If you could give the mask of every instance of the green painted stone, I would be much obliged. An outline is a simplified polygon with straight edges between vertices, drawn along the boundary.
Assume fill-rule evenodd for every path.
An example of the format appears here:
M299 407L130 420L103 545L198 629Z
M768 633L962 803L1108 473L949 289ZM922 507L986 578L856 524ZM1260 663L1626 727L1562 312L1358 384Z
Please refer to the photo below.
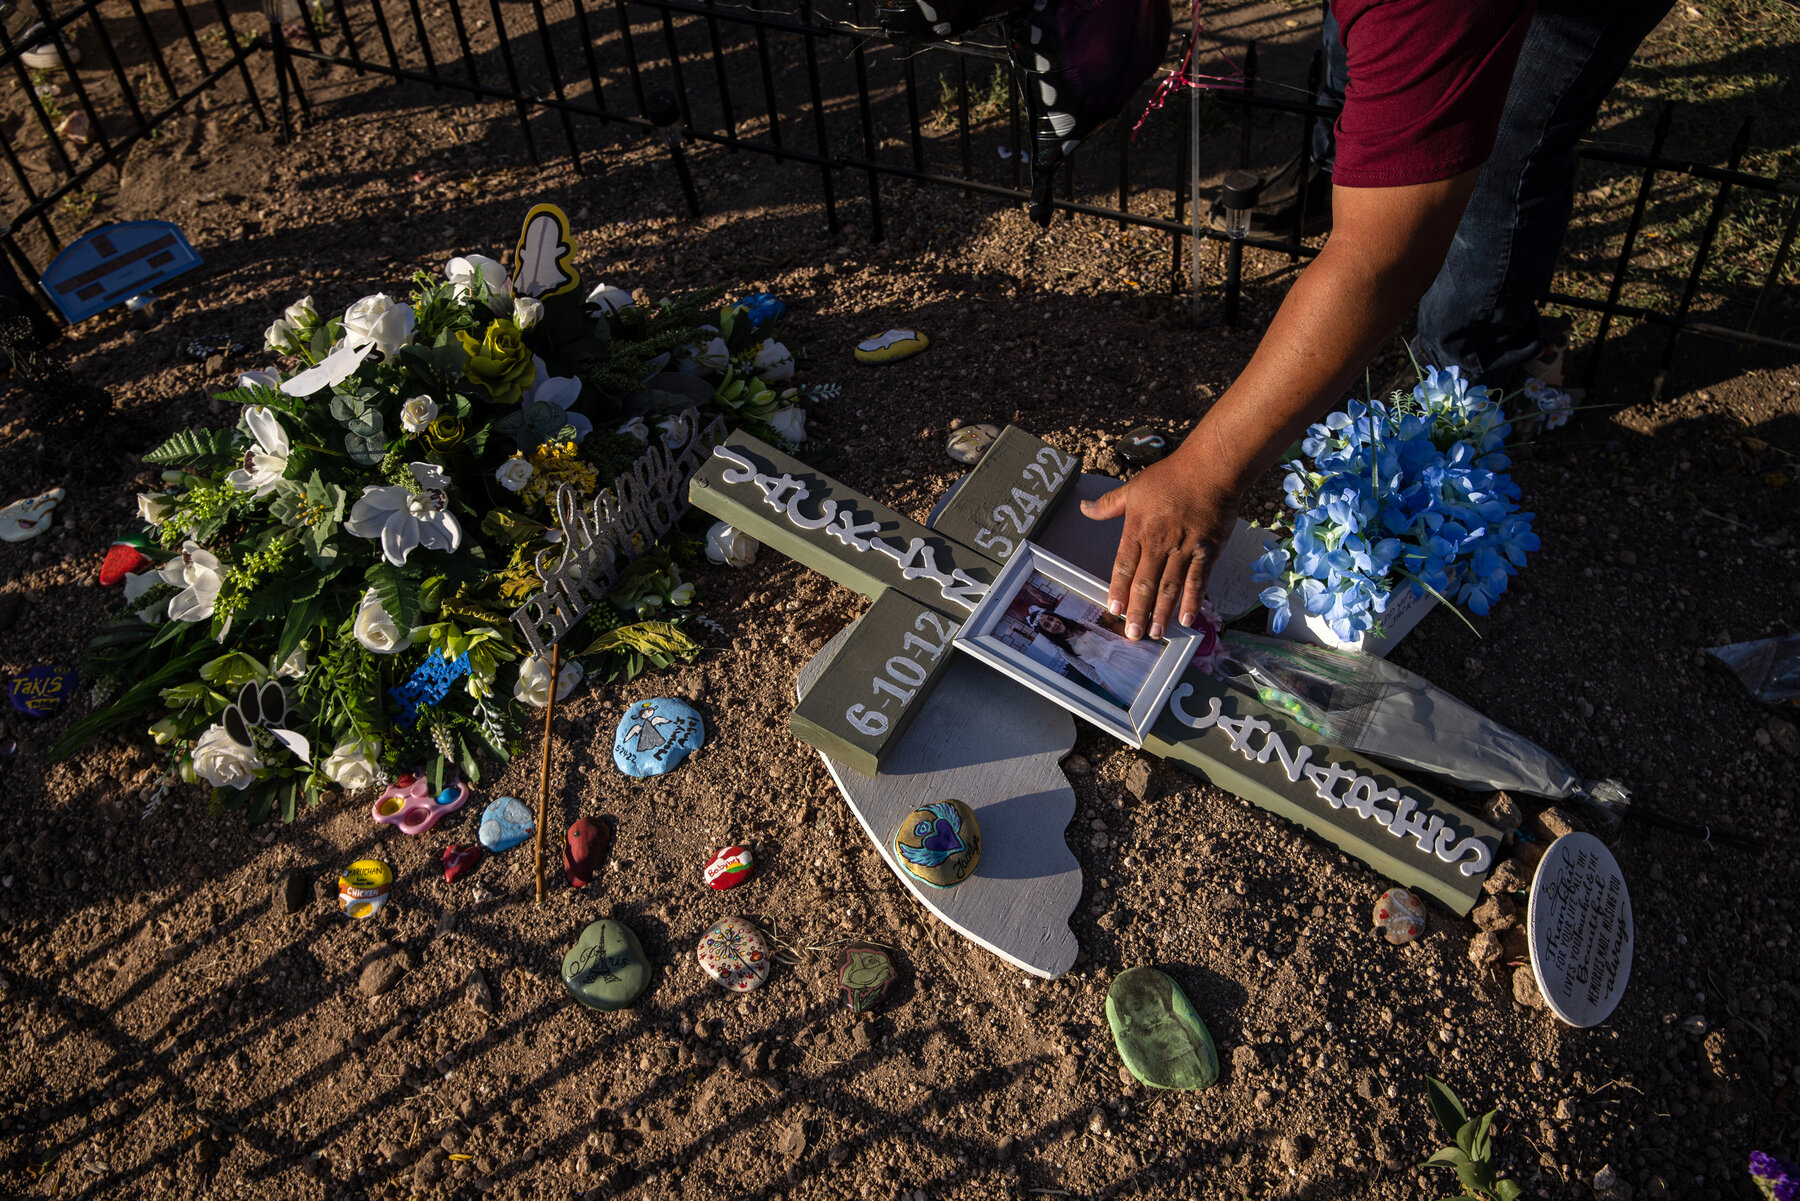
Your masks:
M616 920L604 919L590 924L564 959L562 973L564 983L576 999L587 1007L608 1011L626 1008L644 992L649 983L650 969L639 940L631 929Z
M1140 1081L1153 1087L1196 1091L1213 1085L1218 1077L1218 1057L1208 1031L1179 986L1167 976L1154 968L1140 967L1121 972L1109 990L1105 1011L1119 1052L1128 1070Z

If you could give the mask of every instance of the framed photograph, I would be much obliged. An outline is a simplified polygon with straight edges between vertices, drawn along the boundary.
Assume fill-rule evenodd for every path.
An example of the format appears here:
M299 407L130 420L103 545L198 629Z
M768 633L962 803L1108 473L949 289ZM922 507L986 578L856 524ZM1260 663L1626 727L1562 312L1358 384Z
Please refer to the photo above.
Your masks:
M1108 613L1106 583L1027 540L1020 545L956 636L954 645L1134 746L1140 746L1198 646L1201 634L1182 625L1171 626L1162 639L1127 640L1123 621Z

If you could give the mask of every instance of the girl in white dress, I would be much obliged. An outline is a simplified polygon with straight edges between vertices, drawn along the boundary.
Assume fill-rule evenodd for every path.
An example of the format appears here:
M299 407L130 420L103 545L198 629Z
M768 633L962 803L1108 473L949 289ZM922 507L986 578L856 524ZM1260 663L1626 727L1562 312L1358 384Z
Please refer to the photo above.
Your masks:
M1144 684L1161 655L1163 647L1160 642L1151 640L1132 641L1098 624L1089 624L1035 606L1029 613L1027 623L1035 632L1060 648L1072 661L1128 707Z

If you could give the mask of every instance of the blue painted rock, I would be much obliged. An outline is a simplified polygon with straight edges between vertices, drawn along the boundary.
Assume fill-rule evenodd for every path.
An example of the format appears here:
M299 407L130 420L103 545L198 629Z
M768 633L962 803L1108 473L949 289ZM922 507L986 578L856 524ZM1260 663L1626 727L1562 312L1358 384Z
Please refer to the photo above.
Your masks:
M752 924L740 917L727 917L718 922L702 936L697 952L698 963L711 979L729 991L750 991L762 985L767 979L770 968L770 957L766 941Z
M79 677L72 667L41 665L26 670L12 680L10 686L10 696L13 707L22 713L35 718L49 717L61 709L67 700L75 692Z
M590 924L564 958L562 973L564 984L578 1001L591 1008L608 1011L626 1008L645 991L649 982L650 968L638 938L630 928L617 921L603 919Z
M974 874L981 854L981 837L978 823L971 808L960 800L950 799L925 805L906 816L896 830L892 844L895 861L912 879L935 888L952 888Z
M1138 967L1119 973L1109 990L1105 1010L1119 1052L1128 1070L1139 1080L1156 1088L1191 1090L1209 1087L1218 1079L1217 1053L1208 1031L1177 983L1154 968Z
M704 742L704 727L699 713L684 702L668 698L654 698L632 705L621 720L614 738L613 753L616 766L626 775L641 778L665 773L677 766Z
M484 811L478 832L479 842L490 852L500 852L513 848L535 834L535 819L531 809L517 798L501 797L490 803Z
M838 975L838 983L852 1012L861 1013L873 1008L884 998L896 974L892 958L882 949L864 946L847 947Z

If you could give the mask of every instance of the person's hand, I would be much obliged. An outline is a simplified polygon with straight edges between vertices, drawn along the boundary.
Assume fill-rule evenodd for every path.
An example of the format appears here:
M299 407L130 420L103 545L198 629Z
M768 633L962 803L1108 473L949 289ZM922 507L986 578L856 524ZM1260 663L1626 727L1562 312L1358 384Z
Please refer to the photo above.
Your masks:
M1178 615L1182 625L1195 625L1212 566L1233 530L1238 510L1238 494L1215 484L1192 462L1193 454L1179 453L1145 469L1131 481L1093 501L1082 502L1083 515L1103 522L1124 515L1124 529L1109 586L1109 610L1125 617L1127 638L1160 638Z

